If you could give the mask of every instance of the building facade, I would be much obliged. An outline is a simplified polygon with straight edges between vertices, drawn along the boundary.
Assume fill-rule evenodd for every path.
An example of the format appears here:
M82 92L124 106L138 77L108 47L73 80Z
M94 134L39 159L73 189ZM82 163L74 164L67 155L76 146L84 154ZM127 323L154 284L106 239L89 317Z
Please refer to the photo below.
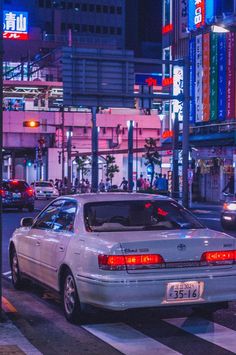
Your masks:
M188 57L190 61L190 72L189 91L190 101L189 111L191 156L189 167L194 170L193 189L193 195L203 200L216 202L223 198L223 190L230 178L235 172L236 137L235 132L236 125L235 56L236 41L235 34L236 1L206 0L195 1L191 0L163 0L163 59L177 59ZM173 93L178 93L182 90L183 82L183 68L165 65L163 69L163 79L167 90L173 90ZM170 106L168 102L164 105L166 129L173 129L173 121L177 114L180 124L180 130L185 129L182 127L183 111L182 105L173 101Z
M66 46L72 46L85 48L126 49L126 5L124 0L67 0L63 1L41 0L23 1L11 0L4 0L4 100L3 104L4 114L4 177L24 178L29 182L39 178L48 179L62 178L62 158L61 108L63 104L63 87L61 65L61 47ZM139 109L138 99L135 109L99 109L97 116L97 123L100 128L99 137L99 150L106 154L110 153L116 155L116 162L120 168L120 173L116 175L114 182L117 185L123 176L127 177L127 121L134 120L134 148L143 149L146 137L160 138L160 120L157 109L151 111L148 105L147 110ZM72 129L73 133L72 142L72 152L73 160L72 179L76 178L77 170L74 157L78 155L91 153L91 112L86 108L72 107L64 113L65 130ZM141 173L148 178L147 168L144 164L143 151L134 153L134 178ZM141 86L148 86L144 70L138 78L140 85L134 85L134 92L139 92ZM23 128L23 121L34 120L40 122L40 128ZM160 82L156 74L151 90L158 93L161 89ZM104 156L100 157L99 179L104 177ZM66 176L68 165L66 152L64 169ZM65 148L67 145L66 134L64 140ZM161 66L154 66L156 72ZM123 151L118 154L116 150Z

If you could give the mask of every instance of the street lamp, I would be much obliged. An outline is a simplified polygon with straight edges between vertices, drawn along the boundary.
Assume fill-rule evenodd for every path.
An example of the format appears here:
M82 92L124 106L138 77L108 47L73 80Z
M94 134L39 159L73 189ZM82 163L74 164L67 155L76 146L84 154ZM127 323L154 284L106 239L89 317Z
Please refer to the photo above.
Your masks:
M67 188L69 193L71 191L72 181L72 165L71 154L72 142L72 138L73 134L72 127L69 127L69 129L66 133L67 139L67 151L68 157L67 161L68 167L67 172L68 174L67 179L68 177L67 183Z

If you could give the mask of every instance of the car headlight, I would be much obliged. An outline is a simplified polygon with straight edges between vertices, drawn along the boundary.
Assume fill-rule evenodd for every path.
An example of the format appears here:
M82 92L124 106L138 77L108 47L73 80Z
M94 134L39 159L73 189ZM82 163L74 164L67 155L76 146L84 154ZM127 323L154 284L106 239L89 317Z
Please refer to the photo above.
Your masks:
M236 202L232 202L228 203L224 203L224 207L223 205L224 210L232 211L236 211Z

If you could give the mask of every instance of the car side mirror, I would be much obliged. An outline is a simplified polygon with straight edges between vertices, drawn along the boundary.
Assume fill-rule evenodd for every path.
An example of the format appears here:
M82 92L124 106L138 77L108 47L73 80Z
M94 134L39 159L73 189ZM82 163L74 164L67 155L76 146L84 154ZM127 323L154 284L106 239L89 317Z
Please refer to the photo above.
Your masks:
M24 217L26 218L22 218L20 222L20 226L23 227L31 227L33 224L34 219L31 217Z

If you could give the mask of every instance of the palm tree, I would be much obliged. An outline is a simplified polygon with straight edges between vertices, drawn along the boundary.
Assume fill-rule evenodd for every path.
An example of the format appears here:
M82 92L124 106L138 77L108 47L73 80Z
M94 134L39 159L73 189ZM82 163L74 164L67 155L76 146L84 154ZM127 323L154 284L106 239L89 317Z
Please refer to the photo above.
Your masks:
M112 184L112 180L116 172L119 172L119 168L117 164L115 164L115 157L111 155L107 155L105 159L105 170L106 168L105 176L111 180L111 186Z
M77 169L79 181L80 181L80 173L82 173L82 179L87 175L89 171L88 164L90 164L90 160L88 156L84 155L86 156L76 156L75 161L76 162L78 166Z
M154 176L155 172L155 165L161 166L161 159L160 155L158 151L157 143L157 139L152 138L150 137L151 138L146 138L145 141L146 142L144 146L145 150L144 158L146 159L145 165L151 167L151 178L150 187L152 187L153 183Z

